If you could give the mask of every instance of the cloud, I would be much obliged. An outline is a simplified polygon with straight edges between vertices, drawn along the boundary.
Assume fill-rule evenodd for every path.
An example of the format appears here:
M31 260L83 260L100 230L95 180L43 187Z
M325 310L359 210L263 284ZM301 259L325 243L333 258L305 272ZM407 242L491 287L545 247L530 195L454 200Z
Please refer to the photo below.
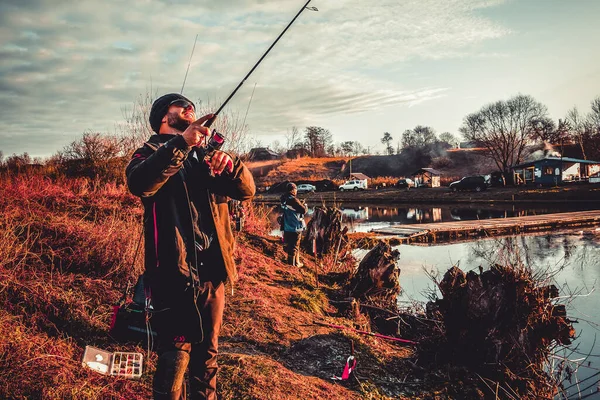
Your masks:
M230 0L217 2L184 0L90 1L10 0L0 5L0 113L4 128L0 136L0 148L6 153L29 151L28 143L45 138L35 149L45 148L47 156L88 130L108 130L121 119L120 109L133 102L138 94L147 91L160 93L180 90L196 34L198 38L184 93L221 99L228 95L296 13L300 4L296 1L270 1ZM407 60L441 59L467 55L478 56L473 47L487 40L505 36L511 32L480 15L479 10L498 5L504 1L462 0L408 0L400 2L387 0L369 3L357 0L341 0L334 2L313 1L319 12L304 12L231 103L232 108L246 110L254 81L258 83L252 106L253 131L266 132L281 130L322 115L353 114L397 104L415 104L444 95L446 88L414 87L408 82L399 81L396 73Z

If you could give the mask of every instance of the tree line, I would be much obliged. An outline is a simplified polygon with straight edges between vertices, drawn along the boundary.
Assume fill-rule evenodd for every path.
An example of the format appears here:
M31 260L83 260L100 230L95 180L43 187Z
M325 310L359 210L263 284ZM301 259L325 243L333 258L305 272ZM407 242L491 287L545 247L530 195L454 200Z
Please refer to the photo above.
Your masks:
M500 171L509 174L512 167L525 159L531 146L537 143L549 143L555 145L577 145L583 159L600 160L600 95L591 102L589 111L581 112L575 107L555 123L548 115L547 107L530 96L519 94L511 98L484 105L481 109L466 116L459 130L465 140L484 149ZM5 158L0 150L0 170L18 171L42 168L51 175L83 176L95 179L122 179L122 171L131 153L145 141L152 133L147 123L152 97L148 95L138 97L130 110L123 110L124 122L118 124L114 134L105 134L89 131L46 160L31 158L28 153L14 154ZM276 141L271 146L274 151L301 156L323 157L328 156L355 156L372 154L372 148L363 146L359 141L346 141L334 143L332 133L326 128L315 126L307 126L302 133L295 126L285 134L285 146ZM440 143L444 148L457 147L460 141L458 137L448 132L437 135L432 127L418 125L412 129L404 130L395 149L392 134L385 131L380 140L387 155L399 154L408 149L424 149ZM214 127L228 137L227 150L243 155L253 147L260 147L260 140L253 143L248 139L248 128L237 113L231 111L221 115ZM213 106L198 101L198 114L206 114L212 111Z
M466 116L459 130L464 141L469 142L474 146L485 149L486 153L496 164L499 171L509 174L512 167L522 162L528 156L532 146L542 143L554 145L577 145L583 159L600 160L600 96L591 101L590 110L582 113L575 107L569 111L565 117L555 122L548 115L547 107L530 96L519 94L507 100L501 100L484 106L479 110ZM273 149L281 153L293 149L302 149L309 155L314 157L329 156L354 156L373 153L357 141L345 141L334 145L331 139L332 135L327 129L312 126L306 128L303 137L295 127L286 136L286 149L276 142ZM385 154L399 154L408 149L421 149L437 144L448 147L458 147L460 138L448 132L437 135L434 129L428 126L418 125L412 129L408 129L403 132L396 148L392 145L394 139L391 133L385 131L380 140L384 146Z

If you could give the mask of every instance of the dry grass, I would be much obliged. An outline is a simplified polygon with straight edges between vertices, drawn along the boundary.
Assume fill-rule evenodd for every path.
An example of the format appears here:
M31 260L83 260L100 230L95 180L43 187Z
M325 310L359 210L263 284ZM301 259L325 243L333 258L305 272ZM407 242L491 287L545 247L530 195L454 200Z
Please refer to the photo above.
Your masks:
M139 233L139 212L121 208L133 202L123 190L113 186L95 188L84 180L53 182L45 179L21 177L0 181L2 190L0 224L0 300L2 310L0 319L0 372L0 398L96 399L101 398L149 398L147 375L140 382L108 378L82 368L80 362L84 346L88 344L115 351L118 345L109 341L106 334L111 313L111 305L116 303L125 282L139 271L140 264L131 270L135 238Z
M128 280L133 280L142 269L142 257L132 266L141 226L139 201L131 196L123 186L94 184L82 179L58 181L29 177L5 178L0 183L0 335L0 398L81 399L146 399L151 397L151 382L156 360L154 352L145 362L144 374L139 381L104 376L83 367L80 362L85 346L90 345L110 351L137 351L147 354L144 348L116 343L107 334L113 304L117 303ZM246 205L246 231L238 234L238 244L235 254L241 277L228 299L221 342L223 351L219 389L222 399L371 398L388 398L379 394L370 381L386 370L395 371L393 359L375 357L372 349L378 345L370 338L331 334L329 329L312 325L316 317L348 325L348 321L331 319L335 312L325 293L335 290L335 285L316 284L315 259L305 256L306 269L293 269L281 262L284 256L279 239L263 236L269 224L266 217L269 210L260 206ZM356 356L374 361L361 378L363 384L340 385L330 380L332 373L340 374L347 354L349 336L358 343L370 343L369 347L361 347ZM319 345L318 353L305 351L298 343ZM323 360L336 367L323 370L318 367ZM400 355L405 349L387 348L387 353ZM386 379L395 379L389 371ZM347 268L338 263L336 269Z

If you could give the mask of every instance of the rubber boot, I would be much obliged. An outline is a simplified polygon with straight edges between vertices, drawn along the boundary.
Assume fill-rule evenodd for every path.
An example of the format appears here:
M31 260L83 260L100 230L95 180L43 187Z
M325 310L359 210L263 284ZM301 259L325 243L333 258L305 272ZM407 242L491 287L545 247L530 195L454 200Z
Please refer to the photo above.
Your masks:
M304 266L304 265L300 260L300 253L298 250L295 255L295 263L294 263L296 267L300 268Z

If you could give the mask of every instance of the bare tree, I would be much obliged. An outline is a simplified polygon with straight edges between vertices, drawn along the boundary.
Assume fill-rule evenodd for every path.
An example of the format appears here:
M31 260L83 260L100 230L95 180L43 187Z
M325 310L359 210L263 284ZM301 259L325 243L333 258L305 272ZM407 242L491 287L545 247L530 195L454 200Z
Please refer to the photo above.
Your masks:
M442 142L446 143L454 148L454 147L458 147L458 140L454 135L449 132L445 132L439 135L439 140Z
M271 145L270 148L275 152L280 154L285 152L286 151L278 140L274 140Z
M576 107L575 107L567 112L566 120L569 126L571 136L573 139L579 146L581 150L583 159L587 159L586 156L586 150L585 141L587 134L587 130L588 128L586 118L579 111Z
M429 144L435 143L437 139L433 128L419 125L414 128L415 129L405 131L402 136L402 142L404 148L413 147L423 147Z
M5 165L8 170L19 172L23 168L30 164L31 164L31 159L30 155L25 151L22 155L18 155L14 153L10 156L6 158Z
M391 144L391 143L393 140L393 138L389 132L384 132L384 134L381 140L381 141L386 147L386 151L388 155L392 155L393 153L393 147Z
M157 97L156 93L147 92L146 94L140 95L135 99L131 108L124 108L122 112L125 121L117 126L120 134L123 138L124 153L131 154L138 148L154 133L151 129L148 121L152 104ZM247 139L248 133L248 127L240 113L227 108L219 114L211 128L215 129L224 135L226 139L224 147L226 150L236 154L242 154L250 150L250 144ZM196 102L196 113L197 117L211 113L213 113L218 109L218 105L211 102L203 102L200 100Z
M340 149L343 155L347 156L353 153L353 146L354 142L352 141L345 141L340 144Z
M596 134L600 133L600 96L596 98L591 102L591 112L589 115L589 121L592 127L596 132Z
M577 108L575 107L568 112L566 117L566 121L571 140L579 145L584 159L591 159L596 160L600 158L600 97L598 97L591 102L591 111L586 115L581 114Z
M226 139L224 149L235 154L242 154L247 153L250 149L250 142L248 139L248 127L243 118L238 111L225 108L216 119L211 128L216 130L224 135ZM205 103L199 100L196 105L196 114L198 118L204 115L215 112L219 106L215 103L209 102Z
M547 108L532 97L527 95L518 95L506 101L499 101L485 106L479 111L465 117L460 130L466 139L472 141L485 148L500 170L504 172L506 177L511 177L510 168L522 161L525 148L534 138L535 133L532 121L546 118Z
M153 101L153 95L149 92L143 95L141 93L134 101L131 108L125 107L122 110L124 121L116 125L118 133L122 138L123 153L130 155L145 142L154 133L150 127L149 122L149 115Z
M543 142L552 143L560 143L562 138L561 137L562 132L557 129L556 125L552 119L548 117L543 117L531 121L534 137L536 139Z
M301 135L297 127L293 127L285 133L286 145L285 144L286 150L290 150L296 148L297 144L301 142Z
M305 127L305 140L306 144L311 156L316 157L322 157L326 155L329 148L332 142L332 136L330 131L324 128L320 127L313 126Z

